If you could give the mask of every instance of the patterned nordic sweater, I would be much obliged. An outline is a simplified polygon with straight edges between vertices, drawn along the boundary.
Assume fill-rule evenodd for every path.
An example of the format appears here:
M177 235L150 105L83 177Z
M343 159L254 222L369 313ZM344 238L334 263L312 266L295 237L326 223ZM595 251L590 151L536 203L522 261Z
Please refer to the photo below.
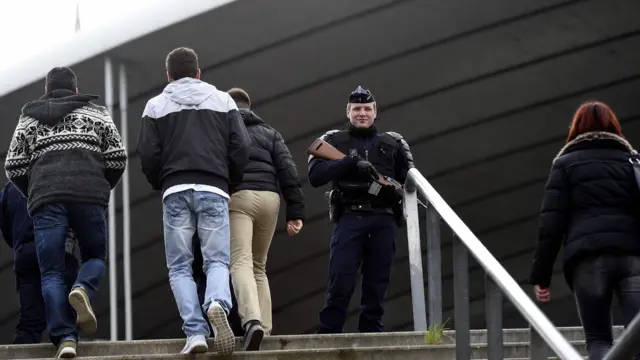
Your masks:
M95 203L108 206L110 192L118 183L125 169L127 161L127 154L117 129L110 116L104 107L91 103L98 96L73 93L66 90L54 90L41 98L25 105L14 133L6 159L5 168L7 177L28 199L28 209L31 214L41 206L48 203L65 202L76 202Z

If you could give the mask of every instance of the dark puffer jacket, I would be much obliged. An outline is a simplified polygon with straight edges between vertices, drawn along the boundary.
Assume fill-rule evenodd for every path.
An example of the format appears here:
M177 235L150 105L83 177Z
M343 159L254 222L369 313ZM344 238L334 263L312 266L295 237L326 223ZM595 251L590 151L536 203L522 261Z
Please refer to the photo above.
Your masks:
M232 192L243 190L270 191L282 194L287 205L286 220L305 220L305 209L303 192L297 168L283 139L279 132L265 123L262 119L253 112L246 109L240 109L240 112L251 138L251 144L249 161L245 168L241 184L232 184Z
M34 235L33 222L27 211L27 201L13 183L8 182L0 193L0 230L6 242L11 248L16 249L25 243L34 241Z
M529 283L549 287L553 265L561 245L564 243L564 272L568 285L572 286L572 271L579 262L587 257L602 254L640 254L640 191L636 182L633 168L629 160L633 149L625 139L610 133L602 132L584 133L567 144L554 160L544 195L540 218L539 238L534 257Z

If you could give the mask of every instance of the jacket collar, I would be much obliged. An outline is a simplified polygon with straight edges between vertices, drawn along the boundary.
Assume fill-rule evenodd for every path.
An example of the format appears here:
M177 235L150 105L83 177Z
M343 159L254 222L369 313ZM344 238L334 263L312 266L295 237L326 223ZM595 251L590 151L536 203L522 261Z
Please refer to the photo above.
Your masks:
M356 127L350 122L348 122L347 129L351 134L357 137L365 138L374 136L377 132L377 129L374 123L370 127L366 128L360 128Z
M577 146L575 145L586 143L591 141L604 140L611 140L616 142L620 145L626 149L633 155L637 155L637 152L626 139L615 134L609 132L599 131L594 132L590 132L584 133L578 136L563 146L554 159L554 161L563 155L571 151L571 148Z

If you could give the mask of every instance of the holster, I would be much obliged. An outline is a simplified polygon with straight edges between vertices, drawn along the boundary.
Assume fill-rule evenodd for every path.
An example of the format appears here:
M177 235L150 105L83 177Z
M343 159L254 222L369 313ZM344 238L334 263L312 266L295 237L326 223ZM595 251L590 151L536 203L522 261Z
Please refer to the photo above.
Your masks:
M329 208L329 220L333 223L337 223L342 215L344 211L344 209L340 201L340 192L337 190L332 190L325 193L325 198L328 202Z

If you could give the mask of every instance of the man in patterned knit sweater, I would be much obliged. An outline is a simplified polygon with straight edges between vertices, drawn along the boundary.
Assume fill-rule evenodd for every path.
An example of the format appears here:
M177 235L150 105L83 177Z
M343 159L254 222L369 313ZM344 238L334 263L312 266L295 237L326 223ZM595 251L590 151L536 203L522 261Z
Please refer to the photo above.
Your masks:
M77 327L89 333L96 331L97 323L91 304L105 270L106 246L106 231L105 210L108 205L111 190L119 181L127 163L127 155L116 127L105 108L92 103L98 96L77 93L77 77L70 68L58 67L47 73L44 96L25 105L14 133L6 159L5 168L7 178L28 198L28 210L33 219L36 249L42 275L42 293L46 309L48 329L52 342L58 349L57 358L75 357L78 336ZM79 273L70 293L65 290L64 277L65 240L69 227L76 233L80 247L82 262ZM74 320L74 308L77 316Z

